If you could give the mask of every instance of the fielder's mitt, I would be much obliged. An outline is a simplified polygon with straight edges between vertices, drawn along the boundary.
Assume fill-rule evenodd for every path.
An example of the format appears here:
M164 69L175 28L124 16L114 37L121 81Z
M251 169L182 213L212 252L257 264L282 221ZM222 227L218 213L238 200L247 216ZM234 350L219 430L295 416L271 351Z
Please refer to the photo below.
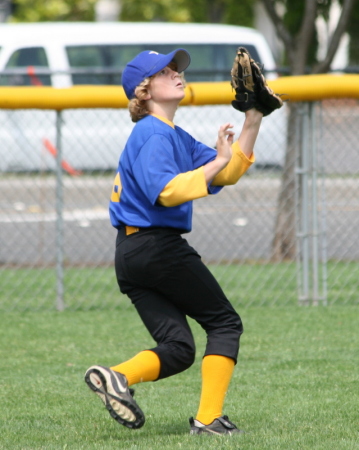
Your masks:
M239 47L235 58L231 72L231 84L236 93L234 102L232 100L232 106L238 110L244 112L250 109L254 108L263 113L263 117L269 115L276 109L280 108L283 104L282 99L270 89L262 72L259 66L251 57L248 51L243 47Z

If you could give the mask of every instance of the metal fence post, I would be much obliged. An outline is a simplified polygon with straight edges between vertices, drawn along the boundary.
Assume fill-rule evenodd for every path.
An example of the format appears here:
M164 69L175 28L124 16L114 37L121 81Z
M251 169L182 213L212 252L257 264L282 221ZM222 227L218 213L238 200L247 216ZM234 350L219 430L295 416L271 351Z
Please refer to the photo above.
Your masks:
M57 288L56 309L59 311L63 311L65 307L64 300L64 233L63 210L63 182L62 159L62 137L61 133L62 117L62 111L56 111L56 146L57 150L56 159L56 266Z
M300 304L307 304L309 300L309 291L310 287L309 282L309 219L308 215L309 205L308 178L309 153L308 142L309 129L308 110L308 104L302 104L299 113L299 125L301 134L299 140L300 145L299 147L300 155L299 162L300 166L295 170L299 177L299 199L297 203L297 206L299 210L299 231L297 234L299 241L298 250L300 267L299 268L300 274L299 298L298 300Z
M318 158L317 127L314 103L311 102L304 105L300 111L298 125L301 133L299 149L300 153L299 160L299 164L295 171L299 179L298 200L297 204L298 214L297 224L298 228L297 233L298 246L297 253L298 289L299 293L298 300L299 304L311 304L315 307L321 301L326 305L326 259L322 257L322 261L320 261L320 246L324 249L325 239L325 231L323 223L319 224L318 172ZM320 270L322 264L322 288L320 290ZM321 206L324 208L323 201Z
M322 102L318 102L317 104L319 112L319 119L318 123L314 115L313 124L314 131L317 130L317 142L316 151L317 158L315 162L317 171L320 175L321 180L320 189L320 197L318 200L318 211L319 237L318 245L320 245L320 249L319 266L321 262L321 272L322 292L321 296L318 296L318 300L321 300L323 305L327 307L327 264L328 260L327 253L327 233L326 214L327 202L326 195L325 174L324 161L325 155L323 145L323 120L322 113L323 115ZM318 277L319 279L319 272Z

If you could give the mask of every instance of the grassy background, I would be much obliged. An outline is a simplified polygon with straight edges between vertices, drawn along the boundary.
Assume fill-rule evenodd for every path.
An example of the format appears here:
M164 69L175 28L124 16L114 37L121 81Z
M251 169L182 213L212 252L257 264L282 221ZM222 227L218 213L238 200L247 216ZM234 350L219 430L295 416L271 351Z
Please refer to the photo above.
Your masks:
M0 449L189 449L359 449L359 357L358 312L356 306L307 307L239 308L245 327L239 359L226 401L224 413L247 433L237 437L189 436L188 417L196 414L200 389L200 364L206 337L196 323L191 322L197 344L197 356L195 364L184 373L155 383L146 383L136 386L136 397L146 416L146 424L142 429L131 431L113 421L96 396L88 389L83 380L84 371L92 364L112 365L131 357L139 351L152 345L151 339L132 308L123 302L115 311L103 311L2 313L2 325L0 329L0 406Z

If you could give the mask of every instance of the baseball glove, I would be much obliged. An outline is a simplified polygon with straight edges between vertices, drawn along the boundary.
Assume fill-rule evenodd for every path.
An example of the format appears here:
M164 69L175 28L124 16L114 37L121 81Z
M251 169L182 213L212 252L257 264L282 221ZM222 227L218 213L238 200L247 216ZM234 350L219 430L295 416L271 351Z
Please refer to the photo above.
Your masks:
M270 89L262 72L259 66L251 57L248 51L243 47L239 47L235 58L231 72L231 86L236 91L235 100L232 101L232 106L238 110L244 112L250 109L254 108L261 112L265 116L269 115L276 109L282 107L283 103L282 99Z

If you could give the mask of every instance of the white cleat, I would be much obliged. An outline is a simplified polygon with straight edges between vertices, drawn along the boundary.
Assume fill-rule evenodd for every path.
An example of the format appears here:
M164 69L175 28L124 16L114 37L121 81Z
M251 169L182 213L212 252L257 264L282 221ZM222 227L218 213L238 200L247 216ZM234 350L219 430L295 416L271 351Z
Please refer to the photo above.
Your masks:
M125 426L132 429L136 429L142 427L145 422L145 418L144 414L137 404L133 397L133 390L129 389L126 377L122 374L102 366L92 366L86 371L85 380L90 389L94 391L100 398L106 407L110 414L116 421Z

